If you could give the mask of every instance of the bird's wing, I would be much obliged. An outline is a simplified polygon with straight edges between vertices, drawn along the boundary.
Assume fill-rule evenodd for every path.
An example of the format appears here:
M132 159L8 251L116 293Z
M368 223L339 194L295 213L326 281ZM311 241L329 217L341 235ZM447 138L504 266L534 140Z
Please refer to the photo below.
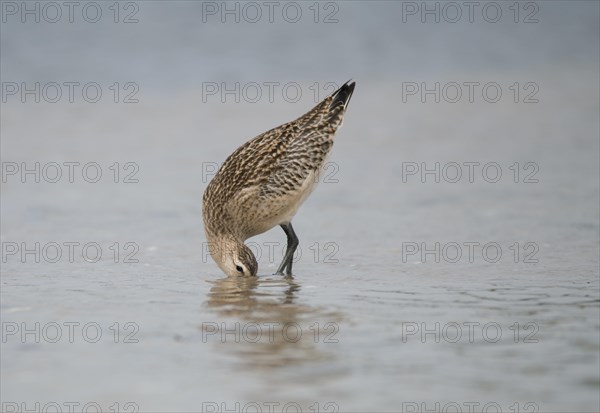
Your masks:
M307 113L290 124L290 128L285 131L286 135L277 137L280 142L285 142L283 155L278 158L267 180L261 185L261 197L280 196L296 190L305 185L306 179L315 176L323 165L332 146L335 133L341 125L346 108L354 89L355 84L348 82L320 103Z
M333 144L333 132L330 130L323 130L317 127L303 128L296 134L290 138L283 155L278 160L267 179L261 183L261 197L271 198L285 195L287 193L294 192L304 185L307 178L320 170Z
M347 83L300 118L272 129L256 137L240 147L225 161L217 175L220 180L226 184L220 186L222 190L227 192L224 200L238 195L241 191L248 196L252 193L258 195L262 198L278 197L303 185L310 173L318 171L325 159L333 144L333 136L341 124L346 107L354 89L354 83Z

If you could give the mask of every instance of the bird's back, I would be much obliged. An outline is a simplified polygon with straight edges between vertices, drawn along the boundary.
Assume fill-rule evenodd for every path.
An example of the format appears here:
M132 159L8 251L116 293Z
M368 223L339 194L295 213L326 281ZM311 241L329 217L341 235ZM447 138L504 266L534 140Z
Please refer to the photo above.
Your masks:
M248 141L228 157L206 189L203 201L204 218L207 231L217 232L226 231L240 231L240 236L249 237L265 231L292 215L314 187L315 179L332 147L334 134L341 124L346 107L354 89L355 83L347 83L300 118L272 129Z

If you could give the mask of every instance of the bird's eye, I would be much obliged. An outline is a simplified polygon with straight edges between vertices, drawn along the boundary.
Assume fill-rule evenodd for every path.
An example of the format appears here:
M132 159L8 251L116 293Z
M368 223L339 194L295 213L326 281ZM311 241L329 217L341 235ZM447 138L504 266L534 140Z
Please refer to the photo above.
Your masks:
M243 274L243 268L241 266L237 265L236 266L236 270L241 273Z

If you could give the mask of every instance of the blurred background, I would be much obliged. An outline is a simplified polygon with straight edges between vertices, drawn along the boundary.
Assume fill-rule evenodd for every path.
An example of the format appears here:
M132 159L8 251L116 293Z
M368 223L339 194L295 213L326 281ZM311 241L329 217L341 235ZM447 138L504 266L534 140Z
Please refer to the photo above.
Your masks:
M88 2L2 1L0 37L1 114L1 385L2 411L93 406L104 411L448 411L594 411L600 410L599 175L599 2L591 1L406 2L402 1L217 2L159 1ZM268 129L298 117L350 78L358 83L321 183L293 221L301 243L292 280L273 276L285 247L285 235L277 228L248 241L260 261L258 279L227 279L207 255L201 215L202 192L223 160L242 143Z

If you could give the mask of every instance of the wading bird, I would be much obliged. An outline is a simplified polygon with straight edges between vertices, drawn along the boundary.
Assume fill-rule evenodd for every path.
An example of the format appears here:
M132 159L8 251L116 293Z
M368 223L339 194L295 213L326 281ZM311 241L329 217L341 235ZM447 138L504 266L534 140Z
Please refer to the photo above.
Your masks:
M292 275L292 264L294 253L299 243L291 222L298 209L316 186L319 174L332 147L335 134L341 124L356 83L348 82L298 119L282 125L261 134L247 142L229 156L206 188L203 198L203 218L210 254L222 271L231 276L256 276L258 268L256 258L244 241L279 225L287 235L287 248L276 274Z

